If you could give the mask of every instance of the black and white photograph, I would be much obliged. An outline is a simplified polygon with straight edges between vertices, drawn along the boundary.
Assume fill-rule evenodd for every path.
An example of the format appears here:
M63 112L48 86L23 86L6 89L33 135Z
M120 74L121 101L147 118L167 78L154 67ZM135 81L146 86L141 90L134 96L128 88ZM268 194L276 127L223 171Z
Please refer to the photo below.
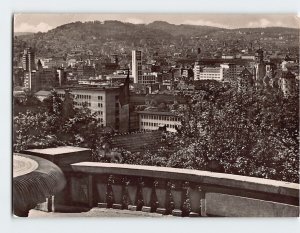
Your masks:
M291 13L230 13L114 13L113 8L111 13L45 13L15 12L12 17L12 211L13 218L28 218L119 217L180 219L210 217L299 217L299 16Z

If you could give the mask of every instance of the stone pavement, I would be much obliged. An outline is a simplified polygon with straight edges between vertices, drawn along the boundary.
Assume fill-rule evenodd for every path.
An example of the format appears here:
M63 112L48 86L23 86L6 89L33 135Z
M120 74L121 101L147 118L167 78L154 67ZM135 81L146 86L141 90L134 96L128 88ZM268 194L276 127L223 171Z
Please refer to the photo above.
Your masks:
M159 214L155 213L150 213L138 211L123 210L111 209L99 208L95 207L97 208L93 208L86 212L68 213L54 212L56 213L49 212L45 212L33 209L34 210L30 210L28 218L45 217L49 218L56 217L172 217L171 215L169 216Z

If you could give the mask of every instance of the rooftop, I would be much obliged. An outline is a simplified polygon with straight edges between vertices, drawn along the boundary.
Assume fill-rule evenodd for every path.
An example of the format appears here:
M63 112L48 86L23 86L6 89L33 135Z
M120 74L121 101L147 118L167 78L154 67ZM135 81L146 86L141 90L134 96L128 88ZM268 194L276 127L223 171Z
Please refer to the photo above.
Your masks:
M158 115L172 116L176 116L176 114L168 111L137 111L138 114L143 114Z
M47 96L51 94L51 91L39 90L41 91L36 92L35 95L42 96Z
M58 87L55 89L60 90L70 89L71 91L74 90L81 90L94 91L98 91L113 90L117 90L121 87L117 86L104 86L98 87L100 86L95 87L89 86L81 86L77 85L79 86L68 86Z

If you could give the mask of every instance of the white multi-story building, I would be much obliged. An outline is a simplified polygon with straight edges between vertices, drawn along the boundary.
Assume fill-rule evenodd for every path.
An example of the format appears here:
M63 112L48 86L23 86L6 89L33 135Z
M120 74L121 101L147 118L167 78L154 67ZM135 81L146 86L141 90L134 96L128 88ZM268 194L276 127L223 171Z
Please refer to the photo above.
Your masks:
M132 52L132 75L134 79L134 83L139 83L139 79L140 81L142 77L142 51L134 50Z
M121 87L73 87L68 89L73 98L75 108L80 108L86 105L90 109L92 113L97 113L97 117L99 120L102 126L107 126L119 131L126 132L129 130L129 108L128 104L121 105L122 99L120 98L124 98L121 93ZM56 91L59 97L63 99L65 98L65 88L57 88Z
M210 80L223 81L223 72L224 68L222 66L216 67L203 67L203 68L198 64L200 63L196 63L194 67L194 79L195 81L200 80Z
M170 112L147 111L138 111L139 119L139 129L142 130L149 131L153 130L157 130L161 127L165 126L167 131L172 132L177 132L176 127L180 126L181 125L179 117Z

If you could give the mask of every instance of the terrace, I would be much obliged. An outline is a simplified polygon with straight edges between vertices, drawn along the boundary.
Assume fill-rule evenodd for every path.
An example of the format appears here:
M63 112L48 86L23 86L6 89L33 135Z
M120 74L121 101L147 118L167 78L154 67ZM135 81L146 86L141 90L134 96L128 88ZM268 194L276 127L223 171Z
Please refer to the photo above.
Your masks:
M202 217L207 216L260 217L299 217L299 184L258 178L195 170L148 166L108 163L91 162L91 154L90 149L69 147L56 148L39 149L24 151L23 157L30 154L31 158L43 158L55 164L63 171L66 181L66 185L61 191L46 197L44 202L38 204L29 216L34 217L38 209L44 211L44 216L51 212L55 212L54 216L74 216L78 215L87 216L159 216ZM73 209L79 214L66 213Z

